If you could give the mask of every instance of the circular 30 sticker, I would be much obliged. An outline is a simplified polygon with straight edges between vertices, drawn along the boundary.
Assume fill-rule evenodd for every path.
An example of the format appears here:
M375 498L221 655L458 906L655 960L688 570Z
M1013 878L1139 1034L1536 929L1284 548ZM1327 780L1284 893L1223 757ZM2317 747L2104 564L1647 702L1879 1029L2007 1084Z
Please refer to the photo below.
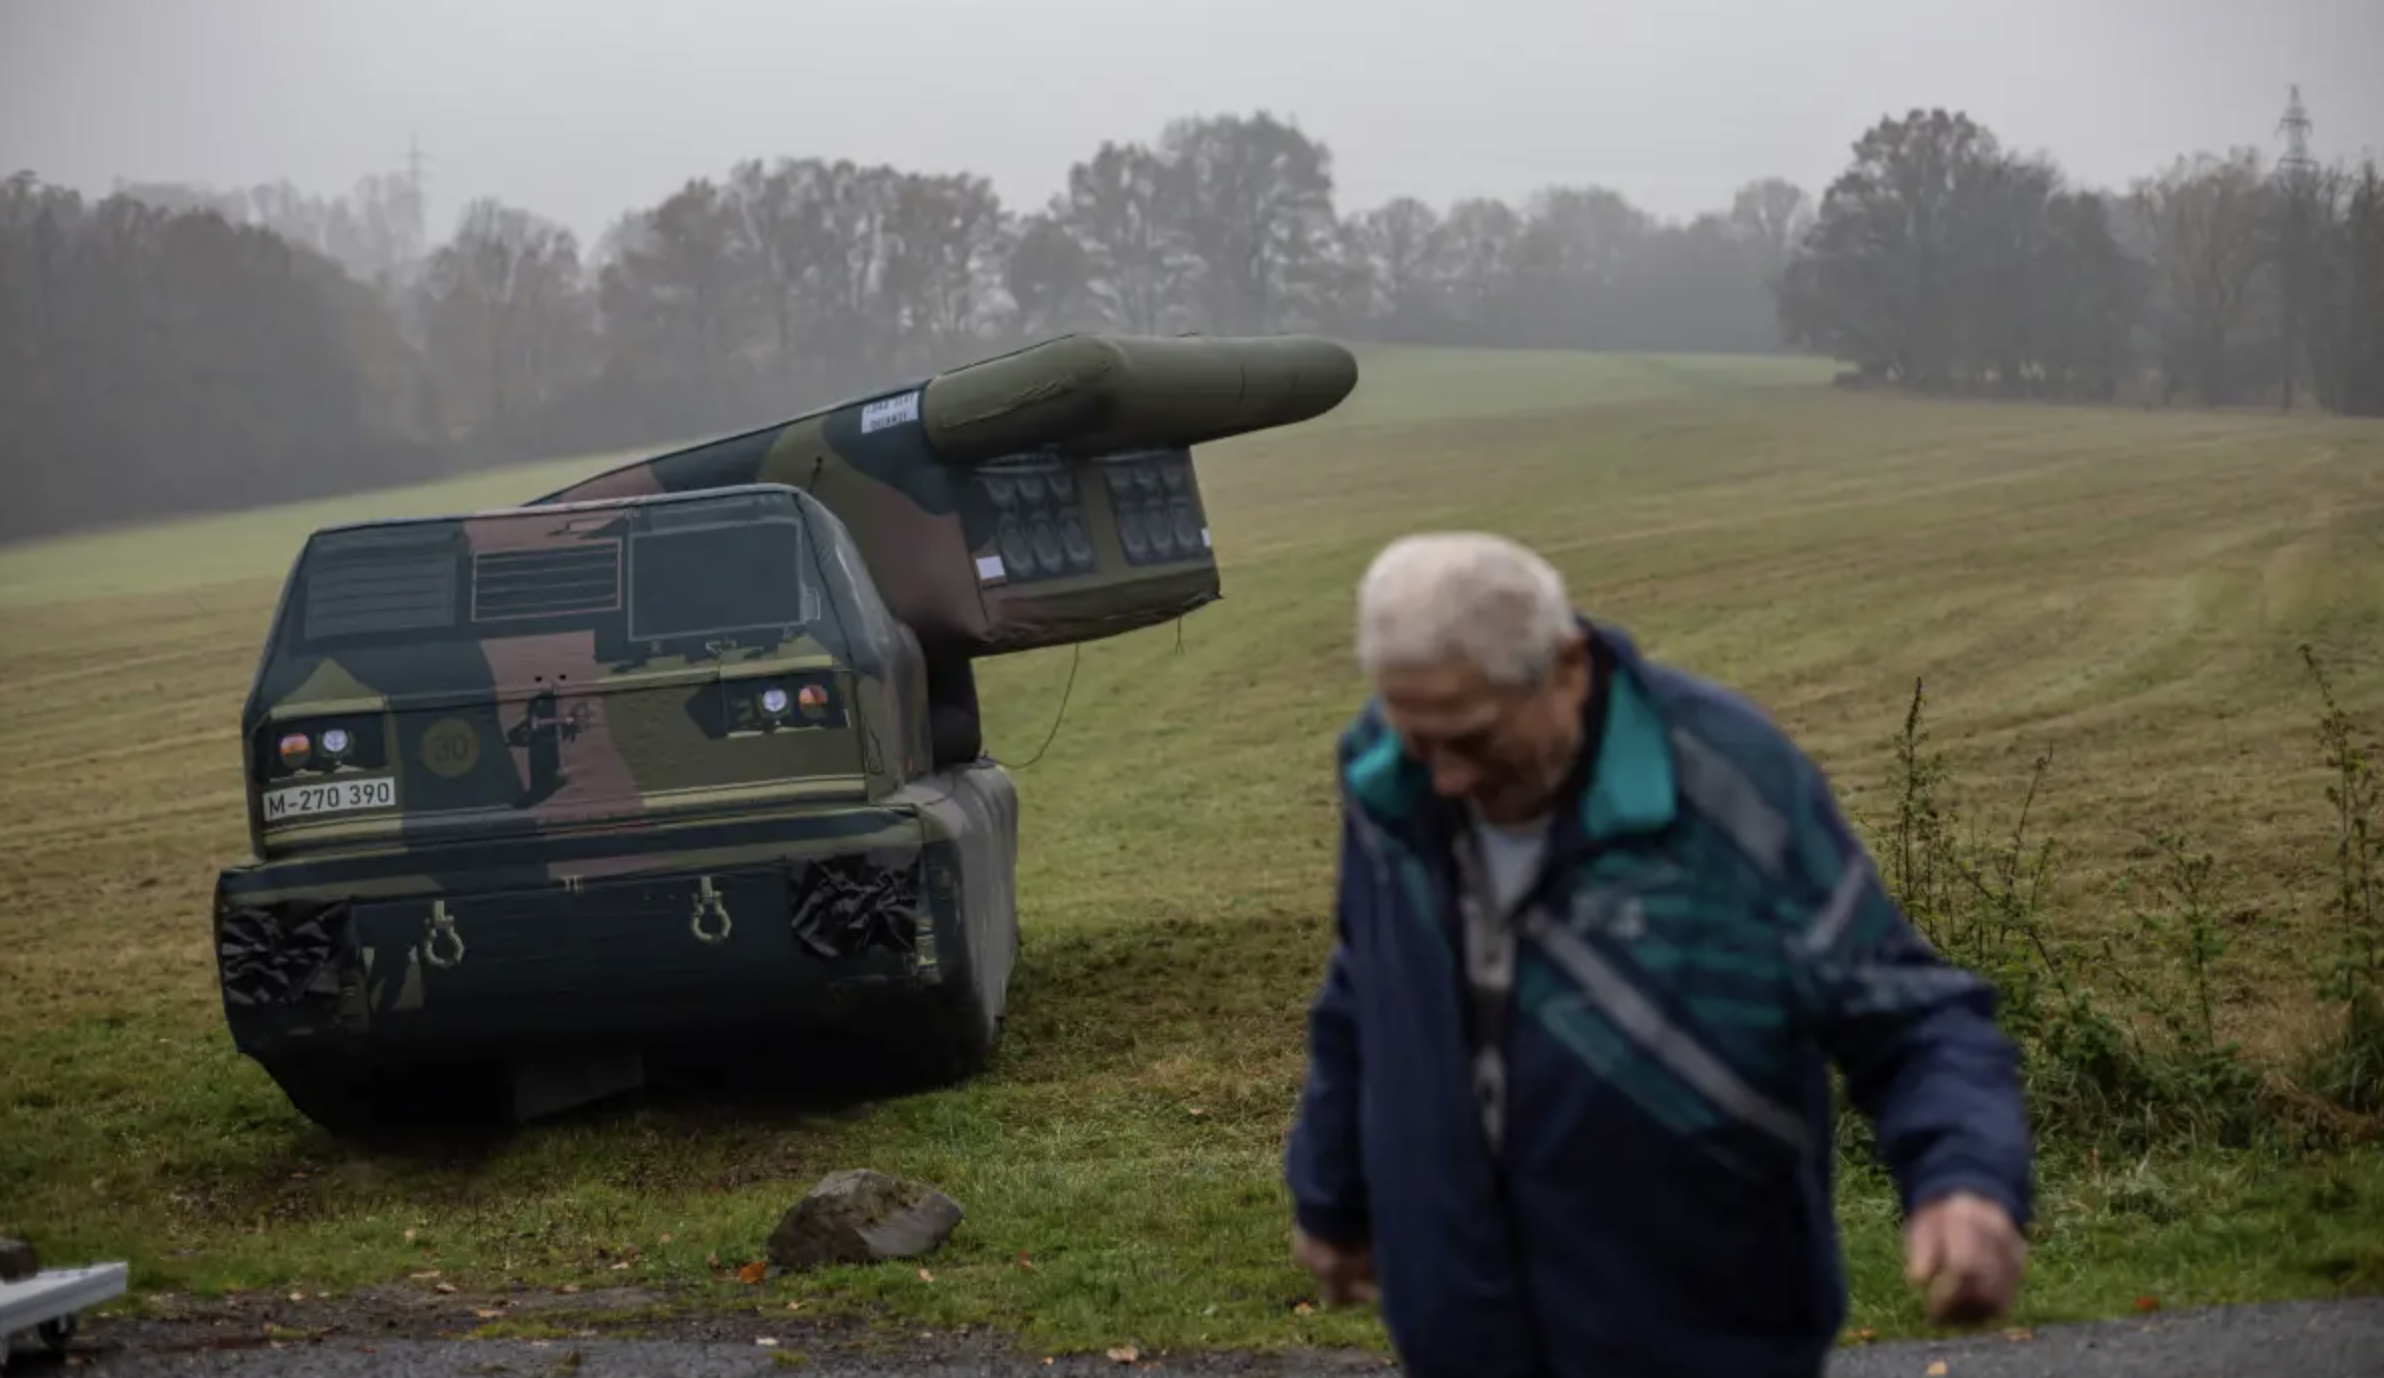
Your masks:
M420 758L424 767L439 777L453 779L469 773L478 763L480 752L479 734L468 721L450 716L433 723L425 731L421 739Z

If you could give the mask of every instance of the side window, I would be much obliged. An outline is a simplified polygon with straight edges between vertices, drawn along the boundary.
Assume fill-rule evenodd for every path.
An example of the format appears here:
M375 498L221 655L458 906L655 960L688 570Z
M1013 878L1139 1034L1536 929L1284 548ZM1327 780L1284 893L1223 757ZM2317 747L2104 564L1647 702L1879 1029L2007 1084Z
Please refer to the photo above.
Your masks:
M850 632L855 644L850 651L857 662L875 663L894 654L901 635L899 624L877 588L845 524L826 508L808 497L803 499L806 522L829 576L842 590L861 623Z

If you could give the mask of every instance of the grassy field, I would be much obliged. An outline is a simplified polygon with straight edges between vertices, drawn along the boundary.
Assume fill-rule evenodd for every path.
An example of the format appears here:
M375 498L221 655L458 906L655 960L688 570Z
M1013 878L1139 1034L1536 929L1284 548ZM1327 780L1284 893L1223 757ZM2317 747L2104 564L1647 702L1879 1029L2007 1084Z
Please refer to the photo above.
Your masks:
M69 599L178 591L280 575L310 530L339 522L476 510L526 500L666 445L648 450L519 465L441 482L199 518L162 526L138 526L0 546L0 608L41 606ZM1690 356L1607 359L1569 352L1369 351L1362 392L1302 433L1317 439L1348 430L1423 421L1519 415L1618 400L1691 399L1714 389L1809 384L1827 375L1810 361L1794 359L1719 359Z
M1749 690L1816 752L1860 817L1894 817L1894 742L1918 678L1951 776L1934 796L1989 836L2009 828L2049 752L2028 832L2059 840L2061 867L2037 907L2073 986L2162 1051L2195 1048L2152 1018L2198 987L2174 937L2137 927L2146 903L2227 947L2205 970L2215 1036L2245 1044L2249 1105L2322 1100L2293 1078L2333 1017L2317 969L2335 941L2319 705L2297 651L2310 644L2354 720L2384 724L2384 427L2318 419L1930 403L1832 392L1809 362L1372 353L1358 398L1323 424L1214 447L1201 462L1228 598L1180 627L991 664L981 673L992 750L1023 768L1027 937L1008 1040L992 1073L970 1086L829 1116L674 1102L542 1127L492 1150L434 1163L346 1152L300 1120L222 1034L205 915L213 869L244 850L233 722L282 564L307 527L346 516L486 505L539 492L589 465L540 466L455 485L0 551L0 1105L0 1225L61 1258L128 1257L147 1291L456 1286L458 1302L499 1289L683 1285L695 1299L892 1316L911 1326L1002 1325L1043 1348L1379 1342L1368 1317L1310 1313L1286 1255L1279 1150L1301 1070L1303 1013L1328 940L1331 737L1363 693L1348 656L1349 590L1379 543L1415 526L1490 525L1540 545L1569 573L1583 607L1629 626L1652 653ZM2384 1157L2350 1109L2317 1106L2309 1130L2232 1148L2174 1082L2155 1138L2052 1102L2041 1232L2022 1321L2384 1286ZM970 1218L928 1268L889 1266L744 1287L717 1271L757 1257L770 1225L818 1174L857 1165L924 1176L958 1196ZM1842 1190L1858 1330L1914 1332L1889 1192L1851 1163ZM2178 826L2215 854L2209 893L2182 907L2146 895L2154 832ZM2128 960L2095 962L2085 946L2107 938Z

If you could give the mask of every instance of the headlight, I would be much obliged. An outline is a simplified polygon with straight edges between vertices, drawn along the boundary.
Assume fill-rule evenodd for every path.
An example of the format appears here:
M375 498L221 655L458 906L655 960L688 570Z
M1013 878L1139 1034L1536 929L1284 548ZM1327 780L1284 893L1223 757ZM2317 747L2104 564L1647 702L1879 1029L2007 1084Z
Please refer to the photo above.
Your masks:
M285 779L294 775L325 775L350 770L374 771L387 767L383 730L373 719L358 713L270 725L260 730L250 749L253 771L258 780Z
M808 670L787 672L782 676L761 675L734 681L722 688L722 729L729 735L748 733L768 734L847 726L843 719L848 709L831 675Z

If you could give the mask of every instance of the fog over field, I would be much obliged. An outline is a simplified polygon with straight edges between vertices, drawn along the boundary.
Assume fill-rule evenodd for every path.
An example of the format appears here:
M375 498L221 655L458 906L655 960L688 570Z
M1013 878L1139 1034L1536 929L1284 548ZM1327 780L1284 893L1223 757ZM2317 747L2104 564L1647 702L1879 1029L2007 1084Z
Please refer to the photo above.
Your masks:
M2357 169L2384 137L2384 11L2368 0L2112 0L2105 4L1698 0L1660 6L1425 0L1389 11L1353 0L1231 1L1133 14L1082 0L462 4L447 0L12 0L0 12L0 296L0 539L444 476L497 463L654 446L727 431L1065 330L1324 332L1362 341L1740 353L1803 349L1921 387L2238 402L2297 382L2339 409L2384 405L2341 376L2366 347L2338 337L2380 317L2341 245L2363 242ZM1863 223L1919 214L1926 240L1882 246ZM1935 159L1960 174L1930 192L1894 171ZM2279 126L2298 87L2309 120L2302 143Z

